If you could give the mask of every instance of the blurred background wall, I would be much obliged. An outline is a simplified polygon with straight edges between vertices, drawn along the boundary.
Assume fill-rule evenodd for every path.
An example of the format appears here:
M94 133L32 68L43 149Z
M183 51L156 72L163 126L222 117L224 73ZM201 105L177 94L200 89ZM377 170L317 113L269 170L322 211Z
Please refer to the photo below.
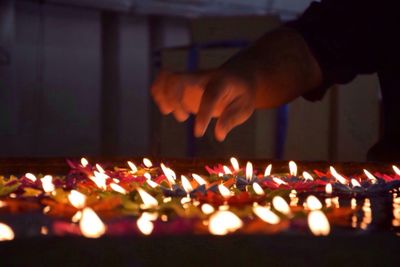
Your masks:
M151 80L160 67L182 71L216 67L243 46L260 36L264 31L271 30L284 21L296 18L312 1L268 0L251 1L241 0L181 0L177 1L91 0L52 0L44 1L22 0L3 0L0 4L0 156L71 156L90 155L123 156L151 155L167 157L199 156L204 157L225 157L233 155L244 157L356 161L365 160L365 152L378 139L380 110L378 81L374 75L359 77L350 84L331 89L321 102L311 104L300 98L284 108L257 112L244 126L233 131L225 143L214 142L211 131L202 140L195 140L190 136L191 124L178 124L171 117L162 118L151 100L148 91Z

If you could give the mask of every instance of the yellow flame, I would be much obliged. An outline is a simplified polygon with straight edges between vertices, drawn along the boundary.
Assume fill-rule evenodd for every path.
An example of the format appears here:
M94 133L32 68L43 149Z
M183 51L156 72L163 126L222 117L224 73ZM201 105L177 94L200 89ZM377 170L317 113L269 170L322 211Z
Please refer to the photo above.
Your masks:
M213 213L215 211L214 207L209 204L206 203L202 205L201 208L202 212L207 215Z
M210 216L209 224L208 225L210 233L216 235L225 235L229 233L234 232L240 228L242 227L243 223L241 219L236 215L230 211L224 210L222 211L220 210Z
M82 217L82 213L81 211L77 211L73 216L71 219L72 222L76 223L80 221Z
M232 174L231 170L229 169L230 168L225 165L223 165L223 167L224 173L229 175Z
M151 179L151 174L147 172L146 171L143 175L147 180Z
M351 209L355 209L357 206L357 202L355 198L352 198L351 201Z
M253 189L257 195L264 195L265 193L261 186L256 182L254 182L252 186L253 186Z
M273 212L269 209L269 208L256 205L256 206L253 207L253 212L262 220L270 224L277 224L280 222L280 218Z
M218 187L220 194L225 198L226 198L230 197L231 193L229 189L225 186L223 184L219 184Z
M270 164L265 168L264 175L266 177L271 175L272 168L272 164Z
M235 172L238 172L240 169L238 160L234 157L231 157L230 160L232 166Z
M272 201L273 206L275 209L283 214L287 214L286 215L290 214L290 208L287 202L283 198L279 196L275 196Z
M25 177L33 182L35 182L37 179L35 175L31 173L27 173L26 172Z
M0 208L7 206L6 202L0 200Z
M119 185L115 183L111 183L110 185L111 189L112 189L117 192L122 194L126 194L127 192L124 188Z
M40 233L43 235L47 235L48 233L49 232L47 227L46 226L42 226L40 230Z
M334 178L338 181L343 184L347 184L347 180L334 169L334 167L330 166L330 172Z
M89 163L87 159L83 157L82 157L80 161L82 166L85 167L87 167Z
M137 188L138 192L143 202L143 205L140 206L145 209L150 208L154 208L158 206L158 201L152 196L144 190L141 188Z
M294 161L290 161L289 164L290 175L293 176L297 176L297 165Z
M332 186L329 182L328 184L326 184L325 188L325 192L328 194L332 194L333 190Z
M147 182L147 183L150 187L155 188L160 185L157 184L157 183L149 179L145 181Z
M167 167L162 163L160 165L163 172L165 176L171 185L175 184L176 176L175 172L171 169Z
M109 176L105 174L100 172L94 171L94 176L90 176L89 178L95 183L97 187L103 190L106 190L107 186L106 185L106 180Z
M88 238L97 238L101 236L105 233L106 229L105 225L95 212L91 209L91 208L87 207L82 211L82 215L79 226L81 231L83 235L84 236Z
M192 176L196 182L200 185L206 185L207 183L200 175L193 173Z
M71 191L68 196L68 199L72 206L73 206L78 209L80 209L84 208L86 201L86 196L78 191L76 190L71 190Z
M319 210L323 208L322 204L316 196L311 195L309 196L308 196L306 200L307 206L309 210Z
M308 215L308 225L312 233L317 236L325 236L329 234L330 232L330 225L328 220L326 216L323 212L319 210L314 210L316 211L311 211Z
M143 165L144 163L145 167L150 168L154 165L153 164L150 160L151 159L145 158L143 158Z
M193 191L193 188L190 182L187 178L186 176L182 175L181 176L181 182L184 189L186 193L191 193L189 192Z
M253 166L251 162L247 162L246 167L246 180L248 181L252 180L253 176Z
M105 171L100 164L96 164L96 169L97 169L99 173L104 174L105 174Z
M151 215L147 213L143 213L140 218L138 218L137 222L137 226L140 231L145 235L149 235L153 232L154 228L154 225L152 221L152 215Z
M138 170L136 166L133 162L129 161L127 163L131 170L134 175Z
M377 178L368 171L369 170L364 169L364 171L363 169L364 173L367 177L372 183L376 183L377 182Z
M303 171L302 175L305 180L308 180L313 181L314 179L311 174L305 171Z
M51 175L47 175L42 178L41 179L43 190L47 193L51 192L55 190L55 187L53 183L53 177Z
M14 239L15 235L12 229L12 228L7 225L3 223L0 223L0 241L9 241Z
M393 165L392 167L395 173L400 176L400 170L397 166Z
M279 185L283 184L287 185L287 182L283 181L283 180L277 177L273 177L272 179L275 183Z
M351 179L351 183L353 187L361 187L361 184L355 179Z

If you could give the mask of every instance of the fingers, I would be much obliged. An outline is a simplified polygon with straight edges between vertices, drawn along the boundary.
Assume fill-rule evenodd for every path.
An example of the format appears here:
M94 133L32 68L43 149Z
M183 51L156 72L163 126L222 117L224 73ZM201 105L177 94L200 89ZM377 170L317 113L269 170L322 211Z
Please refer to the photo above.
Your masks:
M194 131L194 135L197 137L202 137L206 130L220 101L224 98L226 91L226 87L222 79L218 79L209 82L206 86L204 93L202 97L198 113L196 117Z
M235 100L228 105L226 107L217 121L215 128L215 138L219 141L224 141L228 133L234 128L239 125L243 123L253 114L254 108L246 98L238 96Z

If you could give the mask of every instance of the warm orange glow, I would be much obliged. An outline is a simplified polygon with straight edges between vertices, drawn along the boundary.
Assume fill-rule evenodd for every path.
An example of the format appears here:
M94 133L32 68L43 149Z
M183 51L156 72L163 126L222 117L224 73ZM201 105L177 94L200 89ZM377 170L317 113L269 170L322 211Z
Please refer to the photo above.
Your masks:
M329 184L326 184L325 188L325 192L328 194L332 194L333 190L332 186L329 182Z
M273 206L275 209L283 214L287 214L286 215L290 214L290 208L287 202L283 198L279 196L275 196L272 201Z
M100 164L97 164L95 165L97 170L98 170L99 173L104 174L105 174L105 171Z
M246 179L247 181L251 181L253 176L253 166L251 162L247 162L246 167L245 176L246 174Z
M7 225L3 223L0 223L0 242L3 241L9 241L14 239L15 235L12 229L12 228Z
M95 183L97 187L103 190L106 190L107 186L106 185L106 180L109 176L104 173L98 172L99 171L94 171L94 176L89 176L90 179Z
M280 222L280 218L273 212L268 208L266 207L256 205L256 206L253 207L253 212L262 220L270 224L277 224Z
M225 198L227 198L231 196L231 192L230 191L227 187L222 184L219 184L218 187L220 194Z
M73 216L71 219L72 222L76 223L80 221L82 217L82 213L81 211L77 211Z
M253 189L257 195L264 195L265 193L261 186L256 182L254 182L252 186L253 186Z
M181 176L181 180L182 186L186 193L191 193L189 192L193 191L193 188L190 182L187 178L186 176L182 175Z
M207 183L200 175L193 173L192 176L196 182L200 185L206 185Z
M156 220L158 216L158 214L154 214L154 215L150 213L144 212L137 221L137 225L139 230L145 235L149 235L153 232L154 228L154 224L153 224L152 220Z
M5 207L7 204L5 202L0 200L0 208Z
M144 190L141 188L137 188L138 192L143 202L143 203L141 206L141 208L146 209L150 208L154 208L158 206L158 201L152 196Z
M228 168L225 164L223 167L224 173L229 175L232 174L231 170L229 168L229 166Z
M215 211L214 207L209 204L206 203L202 205L201 208L202 212L207 215L213 213Z
M55 187L53 183L53 177L51 175L47 175L40 179L42 183L43 190L47 193L51 192L55 190Z
M98 216L91 208L87 207L82 211L82 217L79 224L81 232L82 232L83 236L87 237L88 238L98 238L102 236L105 232L106 231L106 227L99 217Z
M272 164L270 164L265 168L264 175L266 177L271 175L272 168Z
M319 210L323 208L322 204L317 197L311 195L307 197L306 202L307 206L309 210Z
M162 163L160 165L163 172L165 176L171 185L175 184L176 176L175 172L171 169L167 167Z
M286 182L281 179L277 177L273 177L272 179L275 183L279 185L284 184L286 185L288 183Z
M239 163L237 159L233 157L231 157L230 160L232 166L235 172L238 172L240 170Z
M133 162L129 161L127 163L131 170L134 175L138 170L136 166Z
M334 167L330 166L330 172L334 178L338 181L343 184L347 184L347 179L345 179L342 175L338 174L336 170L335 171Z
M81 157L81 161L80 161L82 166L85 167L87 167L89 163L87 159L83 157L82 159Z
M392 167L395 173L400 176L400 170L397 166L393 165Z
M143 165L144 163L145 167L150 168L154 165L153 164L148 158L143 158Z
M326 216L323 212L319 210L314 210L316 211L311 211L308 215L308 224L311 231L314 235L319 236L325 236L329 234L330 232L330 225L328 220Z
M290 175L293 176L297 176L297 165L294 161L290 161L289 164Z
M357 206L357 202L355 198L352 198L351 201L351 209L355 209Z
M26 172L25 177L33 182L36 182L37 179L35 175L31 173L27 173Z
M86 196L78 191L76 190L71 190L71 191L68 196L68 199L72 206L73 206L78 209L80 209L84 208L86 201Z
M208 225L210 233L216 235L225 235L229 233L234 232L240 228L241 228L243 224L241 220L238 216L231 212L226 210L220 210L210 216L209 224Z
M361 184L355 179L351 179L351 185L354 187L361 187Z
M308 180L313 181L314 179L311 174L305 171L303 171L302 175L305 180Z
M111 183L110 185L111 189L112 189L117 192L125 195L126 193L127 195L127 191L124 188L119 185L115 183Z
M368 170L364 169L364 171L363 169L364 173L367 177L372 183L376 183L378 181L376 177L369 172Z

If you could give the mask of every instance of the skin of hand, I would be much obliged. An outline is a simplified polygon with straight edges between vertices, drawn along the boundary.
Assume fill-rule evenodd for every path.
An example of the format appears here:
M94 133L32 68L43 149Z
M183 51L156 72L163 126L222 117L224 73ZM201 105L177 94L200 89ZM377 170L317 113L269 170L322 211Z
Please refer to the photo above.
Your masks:
M272 108L289 102L297 97L318 86L322 80L322 75L318 64L301 35L289 28L281 28L273 32L267 34L253 44L230 59L218 69L194 73L175 73L164 70L160 72L153 84L151 90L152 95L162 114L166 115L172 113L179 122L185 121L191 113L196 115L194 134L197 138L203 136L212 118L218 118L215 128L215 136L217 140L223 141L228 133L235 127L245 122L257 108Z

